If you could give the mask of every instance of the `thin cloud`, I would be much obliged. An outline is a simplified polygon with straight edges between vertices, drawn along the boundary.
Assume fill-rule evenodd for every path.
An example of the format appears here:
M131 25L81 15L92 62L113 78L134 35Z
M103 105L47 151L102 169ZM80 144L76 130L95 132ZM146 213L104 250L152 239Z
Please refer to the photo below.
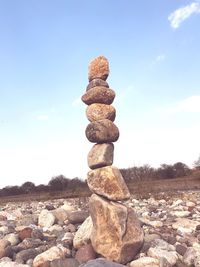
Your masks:
M162 55L158 55L155 60L155 62L159 62L165 60L166 56L165 54L160 54Z
M37 120L41 121L45 121L49 119L49 116L47 115L39 115L38 117L37 115Z
M72 106L75 107L79 106L81 103L81 97L76 98L72 103Z
M122 91L117 94L115 98L115 102L116 104L122 101L134 90L134 86L131 85L129 86Z
M199 113L200 111L200 95L196 95L198 96L191 96L177 103L176 106L173 107L168 109L167 111L170 113L188 112Z
M200 13L200 3L198 2L194 2L190 4L180 8L176 10L169 15L168 19L172 28L176 29L179 28L179 27L184 20L188 19L191 15L197 13L195 14Z

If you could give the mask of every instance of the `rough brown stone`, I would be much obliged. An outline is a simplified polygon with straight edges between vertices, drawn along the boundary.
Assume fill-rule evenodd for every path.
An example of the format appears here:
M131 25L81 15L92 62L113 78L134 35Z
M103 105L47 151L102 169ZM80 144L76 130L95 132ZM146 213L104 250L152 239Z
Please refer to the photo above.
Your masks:
M131 196L130 195L129 191L119 170L115 167L111 166L106 166L108 167L99 168L95 170L88 172L87 181L89 187L91 191L97 194L105 197L111 200L120 200L127 199Z
M96 253L93 248L91 244L87 244L78 249L77 253L76 254L75 259L80 263L84 263L88 262L88 261L96 258Z
M103 144L95 144L90 151L88 155L88 165L91 169L95 169L98 168L112 165L113 161L113 157L114 145L111 143L105 143Z
M96 78L99 78L103 80L106 80L109 74L109 63L107 59L103 56L100 56L91 61L89 65L88 76L89 81L90 81Z
M102 255L109 260L119 262L124 264L133 260L136 255L139 251L142 246L143 242L144 235L139 222L133 210L129 208L124 205L114 202L108 201L101 197L93 194L90 199L90 209L92 220L94 225L93 230L91 237L92 245L96 252Z
M104 104L95 103L90 105L89 105L86 110L86 115L89 121L93 122L94 121L105 119L110 119L108 120L114 121L115 120L116 112L115 108L113 106Z
M86 92L81 98L84 103L88 105L90 105L94 103L99 103L111 105L115 97L115 93L113 90L106 87L100 86L96 86L98 87L94 87Z
M109 88L109 84L105 81L101 79L95 79L91 81L88 85L86 89L86 91L90 90L92 88L97 86L101 86Z
M33 229L31 227L25 226L18 226L20 227L16 227L18 228L16 229L18 233L20 239L23 240L26 238L31 238Z
M119 131L117 127L114 123L107 119L103 119L105 120L101 120L93 122L88 125L86 129L86 136L89 141L95 143L109 143L117 141L119 137Z
M6 256L7 256L7 249L10 245L10 242L6 240L2 239L0 239L0 259Z

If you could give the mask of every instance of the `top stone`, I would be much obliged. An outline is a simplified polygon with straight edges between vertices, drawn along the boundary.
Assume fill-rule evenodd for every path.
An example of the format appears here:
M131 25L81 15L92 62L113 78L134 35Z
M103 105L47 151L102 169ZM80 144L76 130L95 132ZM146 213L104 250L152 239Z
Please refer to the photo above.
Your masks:
M106 80L109 74L109 63L107 59L103 56L99 56L90 62L89 66L88 77L89 81L92 81L94 79L99 78L103 80Z

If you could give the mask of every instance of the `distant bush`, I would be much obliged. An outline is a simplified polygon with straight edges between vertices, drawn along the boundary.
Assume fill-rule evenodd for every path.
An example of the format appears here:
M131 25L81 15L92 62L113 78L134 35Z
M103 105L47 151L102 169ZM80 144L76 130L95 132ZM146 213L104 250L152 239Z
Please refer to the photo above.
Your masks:
M51 178L47 185L41 184L36 186L35 184L29 181L25 182L20 186L8 186L0 189L0 197L20 195L23 194L40 193L44 193L69 190L69 191L76 192L88 188L86 181L84 181L76 177L72 179L67 178L63 175L59 175ZM172 165L163 164L158 168L154 168L146 164L142 166L136 167L136 166L129 168L120 169L122 175L127 182L135 182L135 181L139 182L158 179L170 179L187 176L194 173L197 169L192 170L185 164L181 162L178 162ZM200 174L197 172L196 176Z
M179 162L178 162L173 165L163 164L158 168L154 168L148 165L144 165L139 167L135 167L124 169L120 169L122 175L126 181L142 181L146 180L163 179L171 179L175 178L182 177L189 175L192 171L186 164Z

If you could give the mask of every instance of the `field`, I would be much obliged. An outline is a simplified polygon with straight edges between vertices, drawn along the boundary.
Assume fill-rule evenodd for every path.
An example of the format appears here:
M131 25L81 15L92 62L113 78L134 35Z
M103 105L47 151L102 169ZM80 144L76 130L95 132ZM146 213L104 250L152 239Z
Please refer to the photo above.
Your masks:
M189 176L185 177L173 179L154 180L148 181L139 181L131 182L127 183L127 184L132 195L134 195L138 198L142 198L147 197L151 194L156 195L162 192L166 192L170 195L175 194L179 191L200 190L200 177ZM62 191L57 191L27 194L20 195L16 196L8 196L0 198L1 203L10 202L23 201L27 201L27 202L35 200L39 201L52 199L69 198L74 198L87 197L91 195L89 188L85 186L80 188L71 189L67 189Z

